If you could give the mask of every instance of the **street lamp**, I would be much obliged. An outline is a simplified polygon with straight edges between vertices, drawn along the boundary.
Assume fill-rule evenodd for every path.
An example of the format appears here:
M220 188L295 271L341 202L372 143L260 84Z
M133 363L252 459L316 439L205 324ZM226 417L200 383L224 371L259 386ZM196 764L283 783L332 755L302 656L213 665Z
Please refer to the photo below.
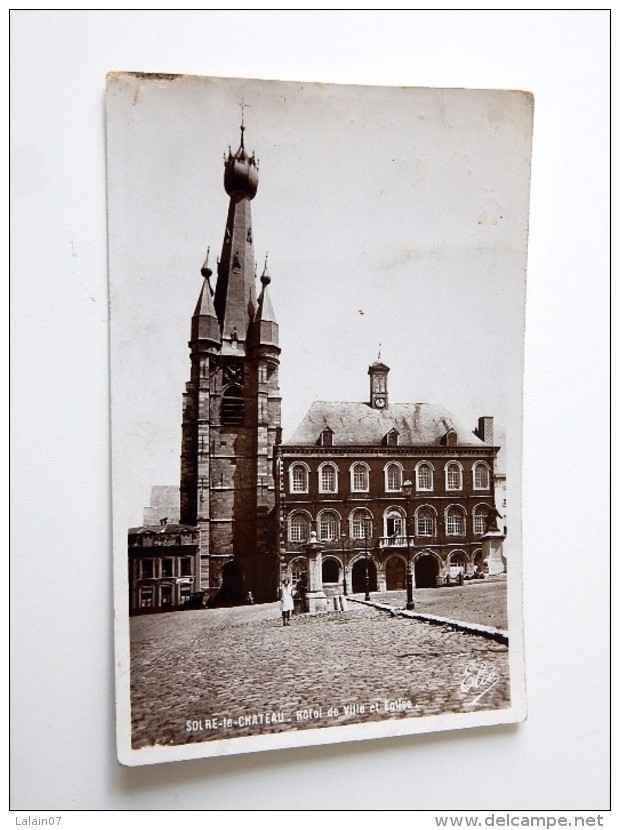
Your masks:
M346 572L346 550L347 534L343 532L341 535L342 550L343 564L343 593L346 597L347 593Z
M365 602L370 600L370 586L369 563L368 540L369 530L371 521L368 517L363 520L364 534L365 562Z
M413 485L411 481L408 479L402 483L402 491L406 501L406 515L405 524L407 551L407 559L406 582L407 597L406 610L413 610L415 607L413 596L413 575L409 532L410 518L410 501Z

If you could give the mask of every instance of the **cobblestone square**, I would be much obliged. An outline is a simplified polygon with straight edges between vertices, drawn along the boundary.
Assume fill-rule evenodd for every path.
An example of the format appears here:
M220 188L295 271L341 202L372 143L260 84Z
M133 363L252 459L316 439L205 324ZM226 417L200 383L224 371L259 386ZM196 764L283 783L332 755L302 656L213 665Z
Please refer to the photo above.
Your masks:
M387 612L349 601L349 611L313 616L294 616L290 627L282 627L278 603L134 617L131 621L131 679L133 748L180 744L293 730L461 712L465 713L509 707L508 647L485 638L394 616Z

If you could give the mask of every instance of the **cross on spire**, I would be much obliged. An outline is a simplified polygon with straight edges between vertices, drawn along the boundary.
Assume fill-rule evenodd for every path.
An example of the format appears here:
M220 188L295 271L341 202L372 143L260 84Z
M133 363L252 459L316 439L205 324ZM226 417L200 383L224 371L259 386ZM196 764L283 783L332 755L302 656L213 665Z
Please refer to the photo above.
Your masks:
M245 108L249 107L251 105L245 103L243 96L241 101L238 105L240 106L241 110L241 146L244 147L244 132L245 128L244 119L244 112Z

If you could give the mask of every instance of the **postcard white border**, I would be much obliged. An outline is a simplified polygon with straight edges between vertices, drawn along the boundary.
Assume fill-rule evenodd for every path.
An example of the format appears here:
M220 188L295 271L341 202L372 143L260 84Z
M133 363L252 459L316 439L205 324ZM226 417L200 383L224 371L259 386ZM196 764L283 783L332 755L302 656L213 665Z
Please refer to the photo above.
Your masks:
M223 12L209 24L210 43L189 18L172 32L165 13L137 21L135 12L100 13L31 11L13 13L12 50L14 165L21 176L19 149L27 145L30 174L41 183L35 212L14 211L12 237L19 256L13 267L14 500L13 553L13 746L12 805L14 809L224 808L233 801L239 806L277 806L266 775L277 773L279 806L350 807L345 791L320 785L353 772L362 783L373 781L374 807L466 809L507 804L514 808L597 809L607 799L606 713L586 695L583 677L574 673L575 660L604 675L608 657L606 616L582 612L583 590L564 575L579 568L580 556L570 529L582 503L577 468L542 501L538 490L525 492L526 544L532 554L526 568L526 648L530 669L531 714L518 733L478 733L472 742L463 730L448 740L450 763L475 762L485 769L491 790L453 793L436 773L447 760L444 738L365 745L320 757L310 749L264 757L261 770L240 755L234 764L205 761L190 772L187 764L122 771L115 758L111 671L111 598L109 575L107 377L105 205L102 107L105 73L111 69L146 67L227 75L233 60L225 34L246 12ZM551 484L568 440L588 440L588 455L606 467L607 332L608 282L606 239L607 102L606 12L516 12L479 12L474 26L467 12L432 12L413 29L410 54L393 51L391 35L403 25L399 17L366 18L355 12L356 45L346 63L328 13L317 11L322 49L311 53L297 47L298 25L293 16L255 20L255 51L233 62L240 75L343 82L413 83L532 88L537 97L526 364L525 480ZM38 320L47 348L37 352L38 372L54 379L65 366L63 382L33 384L32 322ZM561 433L539 452L540 425L551 431L547 400L562 401ZM580 383L567 387L557 365L559 347ZM583 307L584 281L588 283L587 315L575 333L572 308ZM606 605L607 587L596 581L589 592L589 603ZM560 573L542 554L559 543L564 549ZM546 223L547 214L560 208L572 219L568 227ZM34 512L30 508L33 480L49 495ZM591 543L607 548L607 526L595 526ZM50 590L70 612L50 615ZM548 611L570 605L558 631ZM519 33L518 49L505 50L506 33ZM88 570L80 566L84 538L90 539ZM32 552L40 557L40 575L33 579ZM60 471L55 446L60 441L65 448ZM90 443L75 441L88 424ZM307 792L309 774L320 801ZM74 579L88 576L81 594ZM415 786L401 786L415 772ZM553 331L545 325L553 308ZM578 226L582 244L570 234Z

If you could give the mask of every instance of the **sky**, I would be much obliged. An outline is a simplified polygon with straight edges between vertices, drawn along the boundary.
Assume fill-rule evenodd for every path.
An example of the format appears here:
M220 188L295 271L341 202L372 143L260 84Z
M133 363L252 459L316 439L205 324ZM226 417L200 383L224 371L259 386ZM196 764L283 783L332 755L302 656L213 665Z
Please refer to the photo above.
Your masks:
M390 400L440 403L473 430L480 415L492 415L510 436L513 481L518 477L521 426L524 317L532 99L519 92L344 86L182 76L158 79L119 75L109 79L107 99L108 206L114 514L122 523L139 525L152 485L178 483L182 393L189 376L189 324L202 282L200 268L210 245L212 267L221 248L228 204L223 185L223 154L239 145L240 101L244 101L245 145L259 157L259 190L252 203L253 239L259 271L268 251L271 297L280 327L283 436L292 433L313 400L368 400L368 365L378 357L390 366Z

